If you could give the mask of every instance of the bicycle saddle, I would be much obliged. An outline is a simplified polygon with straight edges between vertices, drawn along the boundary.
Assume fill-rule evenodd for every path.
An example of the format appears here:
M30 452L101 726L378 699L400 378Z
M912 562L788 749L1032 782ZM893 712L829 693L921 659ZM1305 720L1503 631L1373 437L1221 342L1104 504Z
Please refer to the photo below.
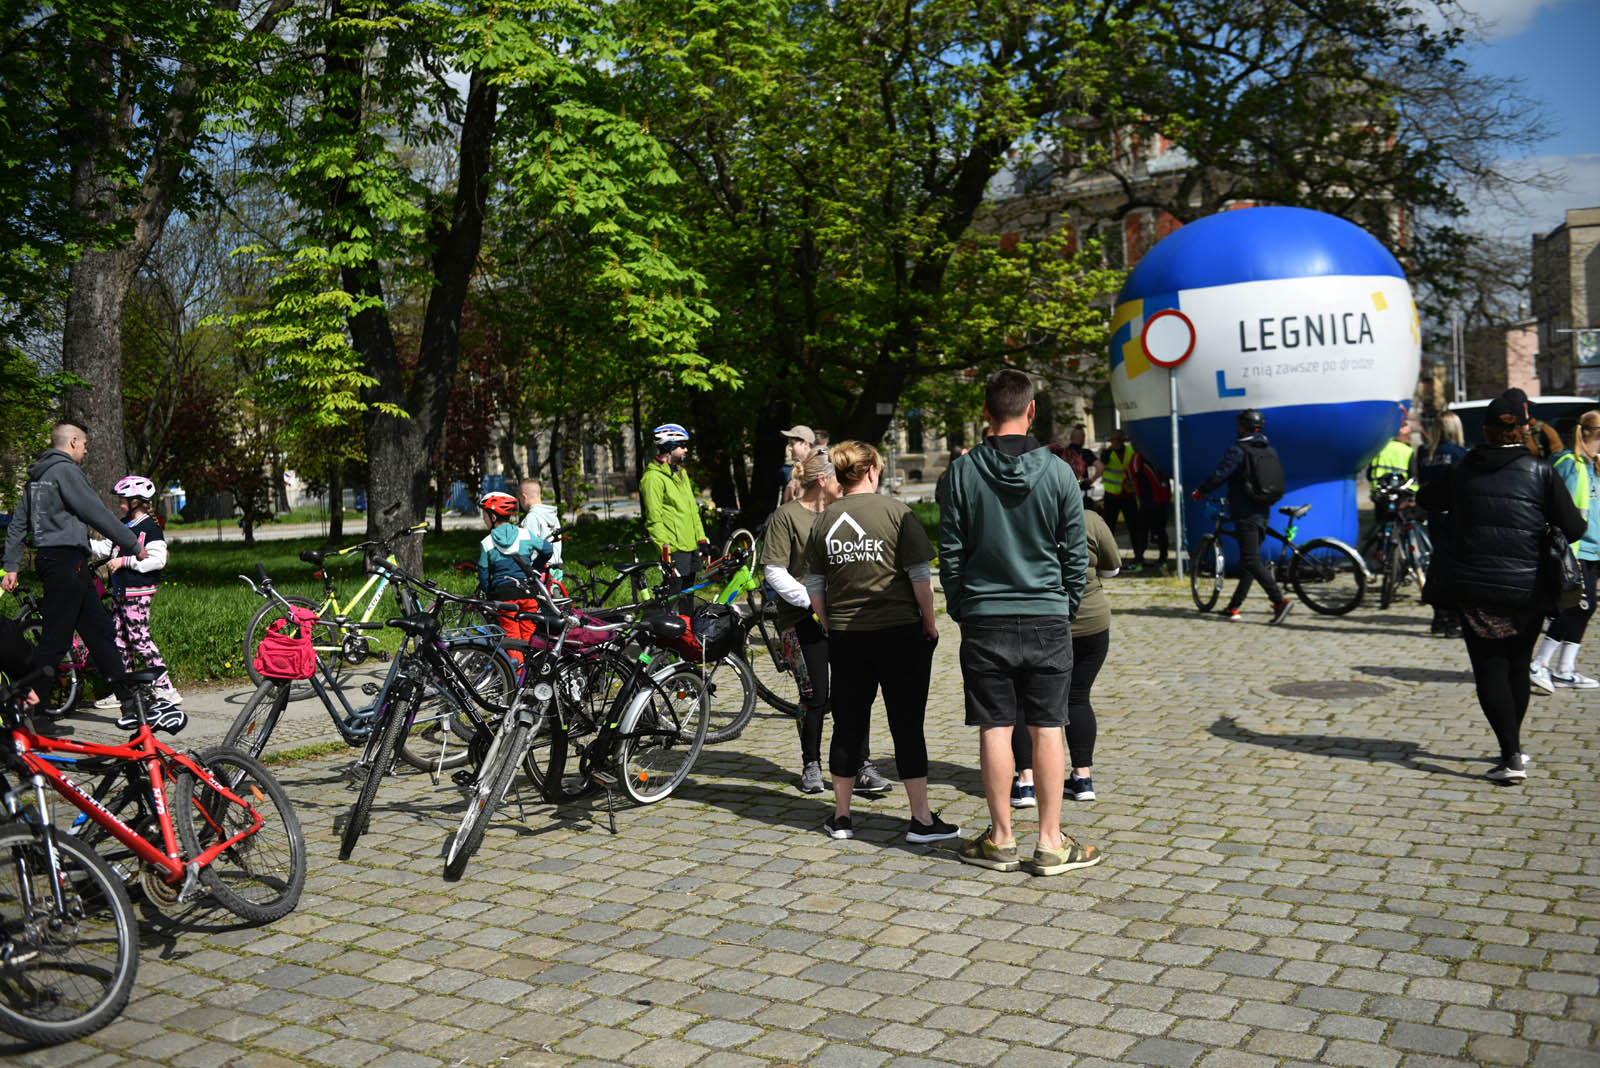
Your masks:
M307 563L317 567L321 567L326 557L325 551L314 549L307 549L300 552L299 559Z
M436 616L426 613L418 613L408 616L391 618L386 621L387 626L396 628L409 635L420 637L430 636L437 633L440 628L440 622Z
M684 634L687 628L687 623L683 617L676 615L660 615L648 617L640 621L640 627L654 637L661 639L668 639L680 637Z
M1298 519L1308 513L1311 509L1312 505L1300 505L1302 506L1282 507L1278 509L1279 513L1284 515L1292 519Z
M163 669L145 669L137 671L129 672L125 677L126 681L135 684L153 684L166 673Z
M618 575L626 576L646 570L650 568L660 566L657 561L647 560L632 563L617 565L614 569Z

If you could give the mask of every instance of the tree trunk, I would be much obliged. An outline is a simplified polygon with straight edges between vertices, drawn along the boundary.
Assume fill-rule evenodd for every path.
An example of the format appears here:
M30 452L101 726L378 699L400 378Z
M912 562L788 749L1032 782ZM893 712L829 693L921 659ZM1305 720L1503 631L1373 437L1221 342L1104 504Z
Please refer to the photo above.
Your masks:
M331 468L328 481L329 522L328 531L328 540L330 544L336 544L343 540L343 510L344 472L342 463L334 463Z
M112 485L129 470L123 434L123 398L121 376L121 334L124 305L134 269L129 252L117 250L89 252L69 269L69 292L63 334L63 368L85 380L87 385L68 390L65 397L65 420L79 424L88 432L90 446L82 468L92 487L110 504Z

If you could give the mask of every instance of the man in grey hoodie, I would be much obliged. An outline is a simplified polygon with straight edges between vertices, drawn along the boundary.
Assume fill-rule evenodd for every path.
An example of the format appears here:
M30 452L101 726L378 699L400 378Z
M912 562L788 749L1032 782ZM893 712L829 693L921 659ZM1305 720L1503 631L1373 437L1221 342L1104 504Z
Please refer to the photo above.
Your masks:
M980 765L992 824L987 831L962 845L962 861L1002 872L1025 868L1035 875L1052 875L1098 863L1101 853L1062 834L1060 823L1065 767L1063 734L1072 669L1071 621L1085 590L1088 550L1081 492L1071 469L1028 433L1035 414L1033 381L1023 372L1007 368L993 374L987 383L983 415L993 432L981 445L954 461L940 487L940 575L950 617L961 626L960 658L966 698L966 724L980 728ZM1013 773L1011 734L1019 722L1025 724L1034 746L1039 825L1038 843L1030 861L1021 860L1011 825L1010 790Z
M113 625L96 591L89 565L89 527L93 527L132 557L146 559L145 547L94 493L80 467L87 453L87 433L82 427L63 422L52 429L51 446L29 467L28 478L5 540L0 588L10 592L17 588L25 537L35 548L35 567L42 581L44 622L37 652L40 664L59 664L71 645L74 630L81 635L94 663L124 705L119 727L136 725L125 661L116 643ZM153 727L166 717L152 716Z

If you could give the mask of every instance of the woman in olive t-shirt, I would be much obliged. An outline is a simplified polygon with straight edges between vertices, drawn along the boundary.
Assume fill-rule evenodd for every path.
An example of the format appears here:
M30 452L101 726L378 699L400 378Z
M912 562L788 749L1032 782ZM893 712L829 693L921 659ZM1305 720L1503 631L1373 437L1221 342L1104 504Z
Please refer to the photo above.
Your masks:
M820 748L824 714L828 700L829 663L827 638L812 614L810 597L803 583L806 572L804 561L808 538L816 519L840 494L832 465L825 452L817 451L796 466L796 481L801 489L800 498L786 502L775 511L766 531L762 556L763 578L776 591L776 626L782 642L782 652L797 680L803 715L797 724L802 750L802 772L799 788L806 793L820 793L823 789Z
M882 688L885 714L893 740L897 766L913 814L905 836L911 842L935 841L959 835L959 828L941 821L927 803L927 752L923 727L937 633L929 563L935 555L924 528L904 503L877 493L882 464L876 449L864 443L849 440L833 447L829 454L844 495L813 522L806 555L807 583L816 617L828 633L834 725L829 756L836 810L824 823L824 831L836 839L853 837L849 805L860 758L860 739L878 689Z
M1121 565L1120 552L1109 527L1098 513L1085 511L1089 557L1084 595L1071 625L1073 660L1068 696L1068 724L1065 729L1072 770L1065 781L1065 795L1076 801L1092 801L1095 797L1091 775L1097 729L1091 698L1092 687L1109 651L1111 616L1110 605L1101 580L1118 574ZM1012 791L1012 807L1033 807L1035 800L1032 785L1032 738L1025 729L1013 730L1012 745L1017 778Z

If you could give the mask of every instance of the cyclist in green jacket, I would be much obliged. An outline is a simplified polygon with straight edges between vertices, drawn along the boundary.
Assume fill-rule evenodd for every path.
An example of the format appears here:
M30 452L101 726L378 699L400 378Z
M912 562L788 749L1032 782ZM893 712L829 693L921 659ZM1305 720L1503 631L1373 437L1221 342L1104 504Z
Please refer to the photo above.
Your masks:
M707 541L691 481L683 467L690 435L682 425L668 422L653 430L657 456L641 475L639 488L647 535L660 551L669 593L674 594L693 584L699 568L701 550ZM680 611L688 611L689 604L680 604Z

